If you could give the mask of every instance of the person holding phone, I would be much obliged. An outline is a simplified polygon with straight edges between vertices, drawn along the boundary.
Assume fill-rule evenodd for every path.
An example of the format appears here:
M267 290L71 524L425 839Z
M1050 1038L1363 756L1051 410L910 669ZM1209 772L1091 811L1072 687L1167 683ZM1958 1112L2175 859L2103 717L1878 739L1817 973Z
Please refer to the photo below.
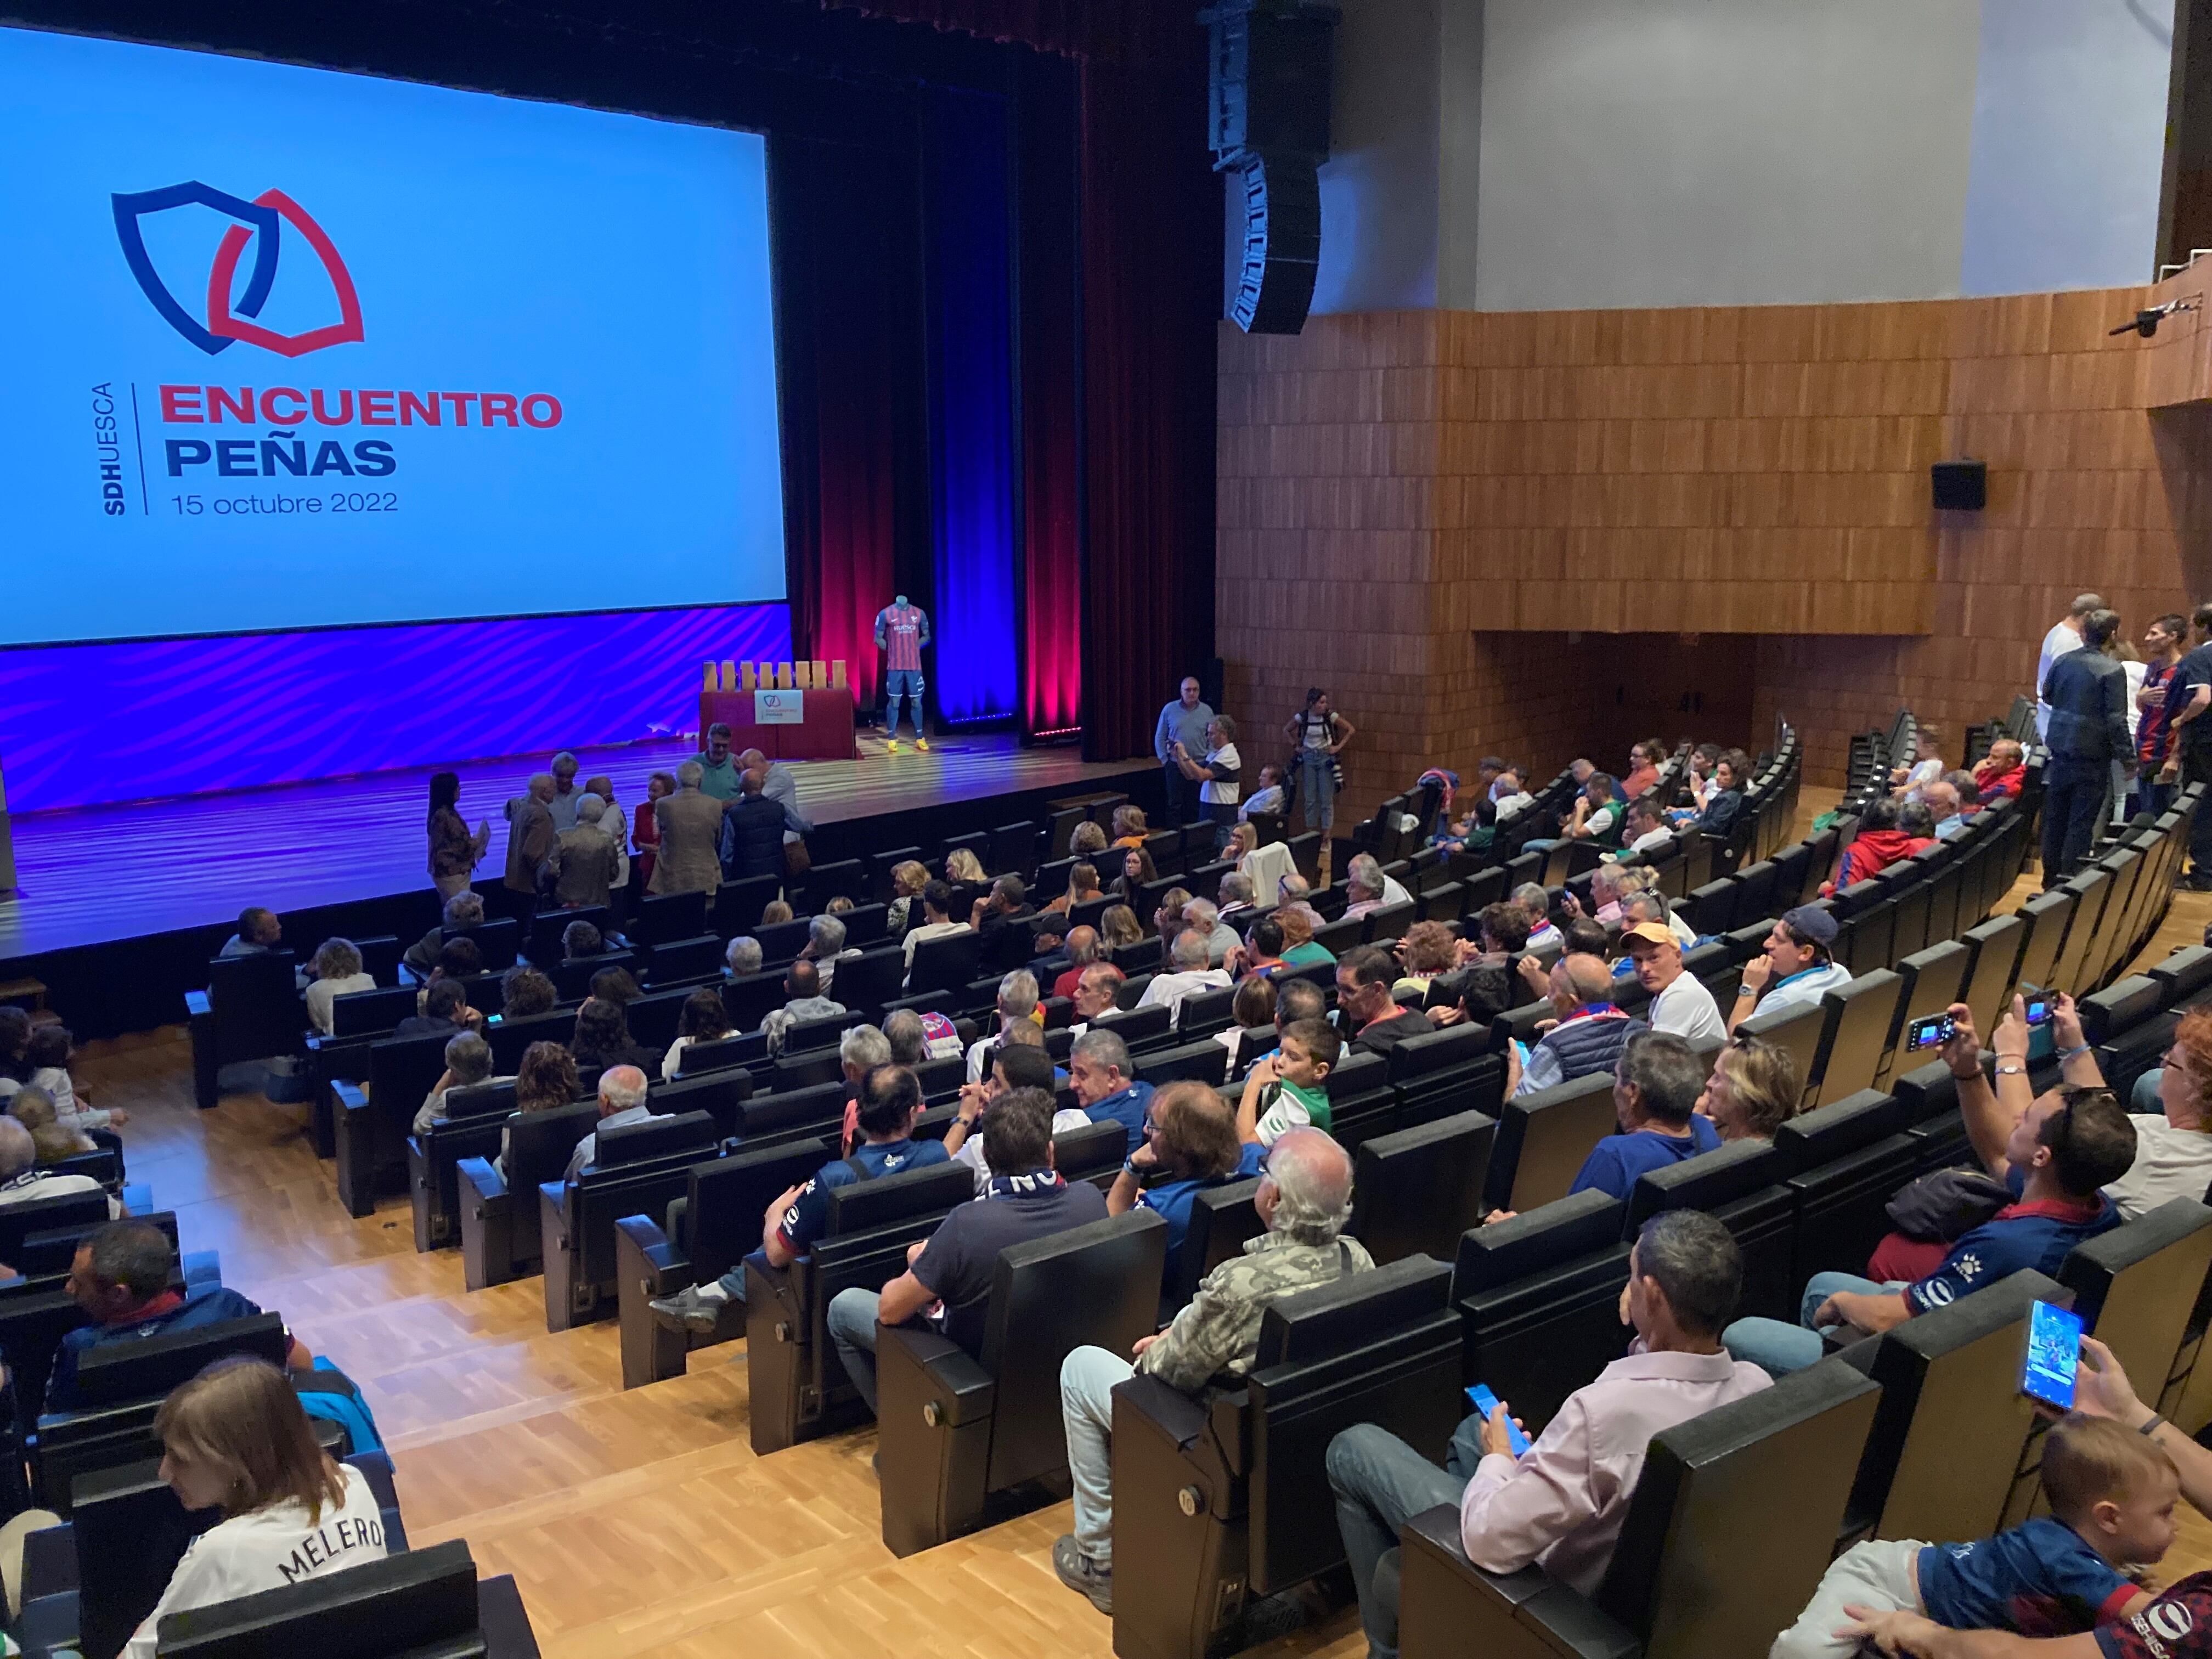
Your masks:
M1513 1455L1510 1401L1462 1422L1442 1469L1394 1434L1375 1425L1355 1425L1334 1437L1324 1459L1371 1656L1393 1656L1398 1646L1398 1579L1394 1559L1400 1526L1411 1516L1445 1502L1460 1507L1462 1543L1471 1563L1488 1572L1511 1573L1534 1564L1586 1596L1594 1594L1607 1572L1652 1438L1672 1426L1771 1386L1758 1368L1732 1360L1718 1340L1740 1298L1744 1266L1740 1249L1722 1222L1699 1211L1673 1211L1648 1219L1632 1247L1620 1316L1638 1332L1626 1357L1608 1364L1593 1382L1571 1395L1522 1457Z
M2119 1211L2100 1189L2126 1172L2136 1156L2135 1128L2110 1091L2087 1079L2094 1069L2084 1048L2068 1054L2063 1086L2037 1097L2027 1080L2028 1012L2018 997L1996 1037L1996 1087L1981 1070L1982 1048L1966 1005L1951 1006L1955 1034L1944 1049L1974 1152L1990 1175L2005 1184L2013 1200L1954 1242L1935 1270L1915 1279L1882 1280L1834 1272L1814 1274L1807 1285L1798 1327L1761 1316L1738 1321L1724 1335L1729 1352L1780 1376L1816 1364L1824 1352L1823 1333L1876 1334L2027 1268L2054 1276L2074 1246L2120 1224Z
M2194 1573L2094 1630L2044 1640L1990 1628L1950 1629L1920 1613L1884 1607L1874 1601L1845 1601L1845 1620L1835 1629L1838 1653L1856 1653L1857 1642L1869 1644L1881 1654L1924 1659L2212 1659L2212 1572ZM2162 1451L2177 1474L2180 1497L2201 1514L2212 1516L2212 1452L2198 1445L2138 1399L2120 1363L2103 1343L2084 1336L2080 1346L2085 1363L2076 1377L2076 1415L2107 1419Z

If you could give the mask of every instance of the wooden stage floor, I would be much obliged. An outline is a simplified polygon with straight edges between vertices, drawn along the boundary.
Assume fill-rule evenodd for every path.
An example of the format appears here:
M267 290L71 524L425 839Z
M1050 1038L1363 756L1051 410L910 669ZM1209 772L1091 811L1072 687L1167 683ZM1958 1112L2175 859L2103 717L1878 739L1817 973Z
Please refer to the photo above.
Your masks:
M13 819L20 896L0 902L0 961L221 922L253 903L283 911L428 889L425 818L429 769L222 794L22 815ZM1012 736L946 737L928 752L886 753L880 738L863 737L860 760L793 763L803 812L822 824L1042 787L1078 789L1150 763L1085 763L1077 748L1024 749ZM501 808L550 757L538 756L460 767L464 816L491 820L493 840L477 878L498 880L507 839ZM651 773L672 770L694 750L682 742L580 750L580 777L609 776L627 817L644 798Z
M741 1342L697 1352L688 1376L623 1393L614 1323L547 1334L538 1279L465 1293L457 1251L416 1255L404 1199L386 1198L368 1218L349 1218L305 1138L301 1109L236 1095L210 1113L192 1109L185 1035L174 1030L88 1046L78 1079L99 1104L128 1106L130 1169L178 1218L186 1248L220 1249L225 1281L285 1316L304 1341L358 1379L395 1451L399 1494L415 1543L466 1538L482 1571L514 1573L548 1659L640 1653L725 1659L1110 1659L1111 1622L1057 1583L1048 1560L1052 1540L1072 1524L1065 1502L902 1562L883 1547L870 1428L757 1458L748 1447L746 1374ZM1358 1659L1365 1644L1348 1608L1250 1652L1259 1659ZM2203 938L2212 896L2181 893L2146 960ZM2161 1583L2212 1565L2212 1526L2184 1508L2180 1542L2160 1569ZM2003 908L2032 896L2033 880L2022 882Z

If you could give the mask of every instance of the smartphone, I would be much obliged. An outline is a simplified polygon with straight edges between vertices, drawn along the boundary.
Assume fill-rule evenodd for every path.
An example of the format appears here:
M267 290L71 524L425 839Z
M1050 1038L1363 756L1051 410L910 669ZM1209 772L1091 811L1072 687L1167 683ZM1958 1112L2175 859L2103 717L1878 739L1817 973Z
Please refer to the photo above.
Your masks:
M1500 1403L1486 1384L1478 1384L1464 1390L1472 1407L1487 1421L1494 1415ZM1531 1442L1509 1416L1506 1423L1512 1455L1517 1458L1528 1451ZM2076 1328L2078 1338L2079 1322L2077 1319Z
M2049 998L2039 994L2026 1000L2027 1023L2031 1028L2048 1024L2052 1014L2052 1003Z
M501 1023L503 1017L496 1012L485 1017L485 1022L487 1025L496 1025Z
M2020 1388L2024 1395L2064 1412L2074 1406L2083 1322L2081 1316L2064 1308L2038 1300L2032 1307Z
M1956 1029L1955 1020L1947 1012L1912 1021L1908 1027L1907 1051L1920 1051L1942 1046L1954 1036Z

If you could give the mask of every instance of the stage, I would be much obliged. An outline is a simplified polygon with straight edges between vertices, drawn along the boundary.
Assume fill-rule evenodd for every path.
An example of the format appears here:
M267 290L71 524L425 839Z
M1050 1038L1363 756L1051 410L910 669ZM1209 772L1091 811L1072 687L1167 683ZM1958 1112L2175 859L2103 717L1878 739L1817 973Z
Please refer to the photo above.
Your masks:
M232 923L245 906L259 903L284 915L418 893L430 908L425 822L430 768L221 794L21 815L12 819L21 894L0 903L0 979L27 970L27 959ZM891 755L878 736L864 735L858 761L787 763L797 781L801 809L817 827L816 860L853 855L865 843L898 845L847 828L865 820L1013 796L980 828L1036 815L1043 793L1079 792L1158 778L1151 760L1087 764L1076 747L1024 749L1012 736L948 736L921 754L907 740ZM479 885L496 885L503 874L507 827L501 809L550 758L539 756L460 766L462 812L470 823L489 819L492 843L476 875ZM610 777L626 820L631 819L653 771L672 771L695 750L680 741L578 750L580 778ZM912 840L947 833L917 817L896 827ZM304 956L319 939L289 939Z

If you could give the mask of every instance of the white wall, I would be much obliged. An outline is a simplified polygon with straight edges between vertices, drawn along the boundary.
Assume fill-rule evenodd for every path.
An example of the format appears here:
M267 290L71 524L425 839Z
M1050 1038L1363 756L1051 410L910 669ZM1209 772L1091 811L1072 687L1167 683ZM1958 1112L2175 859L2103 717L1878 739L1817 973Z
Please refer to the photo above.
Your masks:
M2126 284L2148 276L2154 256L2175 0L1347 0L1337 41L1334 154L1322 172L1323 246L1314 309L1324 313L1402 307L1528 309L1898 300Z

